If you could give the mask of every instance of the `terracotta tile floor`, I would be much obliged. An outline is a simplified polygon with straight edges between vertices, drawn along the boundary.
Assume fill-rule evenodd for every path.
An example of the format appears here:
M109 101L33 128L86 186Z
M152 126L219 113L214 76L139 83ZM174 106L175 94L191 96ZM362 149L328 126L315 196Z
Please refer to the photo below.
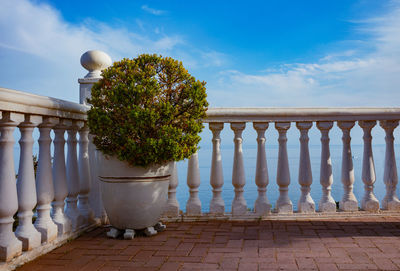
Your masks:
M142 270L280 270L400 270L400 217L387 217L343 218L320 219L322 218L304 219L251 221L247 222L221 221L168 223L166 231L152 237L137 237L133 240L115 240L106 238L107 228L98 228L63 246L25 265L20 270Z

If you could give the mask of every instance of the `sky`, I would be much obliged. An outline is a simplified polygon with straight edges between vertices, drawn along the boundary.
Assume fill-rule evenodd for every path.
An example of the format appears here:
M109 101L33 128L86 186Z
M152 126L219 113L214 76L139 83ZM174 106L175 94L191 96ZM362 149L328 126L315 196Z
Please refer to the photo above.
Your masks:
M345 0L325 1L317 0L297 1L293 0L245 1L157 1L55 0L0 0L0 87L10 88L71 101L79 102L79 86L77 80L85 76L87 72L80 66L80 57L85 51L97 49L106 52L115 61L125 58L133 58L142 53L155 53L181 60L190 73L198 79L207 82L208 101L211 107L283 107L370 106L400 106L400 0Z

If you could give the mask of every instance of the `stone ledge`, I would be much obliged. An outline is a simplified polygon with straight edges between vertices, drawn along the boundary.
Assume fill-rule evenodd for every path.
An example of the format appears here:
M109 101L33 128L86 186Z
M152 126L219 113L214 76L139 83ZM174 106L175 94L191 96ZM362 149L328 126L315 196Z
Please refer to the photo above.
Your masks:
M238 221L277 220L307 220L341 218L353 218L376 217L400 217L400 212L397 212L381 210L378 212L374 213L366 211L356 211L352 212L338 211L334 213L328 213L316 212L312 214L295 213L291 214L284 214L272 213L268 215L264 216L260 216L255 214L250 213L245 215L233 216L230 212L223 215L219 215L204 213L198 216L189 216L185 214L182 214L177 217L169 217L163 216L161 219L162 222L191 222L202 221L215 220Z

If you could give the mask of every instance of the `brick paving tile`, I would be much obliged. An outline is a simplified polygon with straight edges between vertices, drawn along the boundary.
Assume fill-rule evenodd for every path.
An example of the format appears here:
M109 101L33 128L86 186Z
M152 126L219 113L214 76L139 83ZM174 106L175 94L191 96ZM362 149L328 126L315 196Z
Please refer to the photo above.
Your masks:
M160 271L178 271L181 266L181 263L173 262L167 262L163 264L162 265L160 269Z
M239 269L237 270L242 271L258 271L258 264L256 263L240 263L239 265Z
M100 227L23 266L17 270L78 270L137 270L178 271L191 270L295 270L400 270L400 217L380 217L362 217L346 218L340 217L307 219L248 221L220 221L167 223L167 230L152 237L137 237L133 240L107 239L105 233L109 229Z
M388 259L376 258L372 261L377 265L379 269L384 270L399 270L397 266L390 260Z

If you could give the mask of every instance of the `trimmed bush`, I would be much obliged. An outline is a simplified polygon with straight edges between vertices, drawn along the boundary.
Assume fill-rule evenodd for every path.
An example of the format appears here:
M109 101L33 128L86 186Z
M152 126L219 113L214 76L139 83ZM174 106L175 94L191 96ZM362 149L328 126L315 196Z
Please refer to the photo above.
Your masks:
M207 104L205 82L200 82L190 75L180 62L171 58L154 55L144 54L132 59L124 59L114 64L102 72L103 78L93 86L90 99L87 100L92 106L88 113L88 124L96 147L105 154L118 157L120 161L125 161L134 166L146 167L153 164L161 164L172 161L178 161L189 157L197 151L197 145L201 139L199 135L203 128L202 119L206 117Z

